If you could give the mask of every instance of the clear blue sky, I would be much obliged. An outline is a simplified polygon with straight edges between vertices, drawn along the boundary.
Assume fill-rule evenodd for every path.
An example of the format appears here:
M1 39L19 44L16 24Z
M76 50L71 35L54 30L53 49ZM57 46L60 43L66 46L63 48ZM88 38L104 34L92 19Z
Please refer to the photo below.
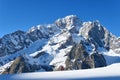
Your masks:
M101 23L103 25L110 31L114 34L118 36L120 36L120 0L0 0L0 37L1 37L6 34L13 32L17 30L22 30L26 31L31 27L34 25L43 24L52 23L57 19L60 17L65 17L65 16L73 14L78 16L82 21L88 21L99 20Z

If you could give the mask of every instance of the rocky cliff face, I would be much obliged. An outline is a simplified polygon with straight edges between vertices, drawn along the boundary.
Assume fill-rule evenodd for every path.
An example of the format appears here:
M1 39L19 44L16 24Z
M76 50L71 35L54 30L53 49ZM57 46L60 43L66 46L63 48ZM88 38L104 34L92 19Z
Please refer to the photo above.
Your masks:
M24 49L22 48L27 48L30 44L35 42L36 41L40 39L47 39L57 31L57 28L52 24L50 25L45 25L47 26L41 25L39 25L35 27L32 27L31 30L30 28L28 32L21 31L19 30L10 34L8 34L4 36L1 38L0 39L0 55L1 57L6 55L13 54L18 51Z
M29 46L29 42L26 42L25 37L25 32L21 31L16 31L16 32L6 35L2 38L0 40L0 56L4 56L15 52L21 50L19 49L23 49L25 45L26 46L27 46L28 43ZM25 44L25 43L26 43L26 44Z
M32 72L41 71L52 71L52 66L46 65L35 64L37 63L34 61L32 63L28 62L30 61L30 58L29 58L24 55L20 55L20 56L16 58L10 67L5 69L5 71L1 74L9 74L22 73Z
M74 46L73 47L68 55L67 59L66 60L66 69L69 70L73 70L84 69L95 68L99 67L103 67L107 65L106 62L106 61L103 56L104 55L97 53L99 52L95 52L90 55L86 50L84 45L82 41L81 43L77 44Z
M26 32L20 30L6 35L1 38L0 39L0 63L1 69L4 74L17 73L31 72L38 71L67 70L73 70L84 69L102 67L107 66L108 62L106 57L103 56L107 56L109 57L110 56L103 53L108 53L109 51L113 51L115 55L116 54L119 55L120 49L120 39L115 36L110 32L102 25L101 25L99 21L87 22L82 22L78 17L74 15L71 15L64 18L61 18L55 21L55 23L46 25L41 25L35 26L31 28ZM29 57L22 57L23 53L24 54ZM12 65L8 62L13 61Z
M120 46L120 43L118 42L120 42L118 38L110 32L104 27L101 25L99 21L96 21L92 22L85 22L84 21L83 26L80 30L80 33L83 37L91 42L95 45L96 49L99 47L102 47L108 50L111 49L115 51L115 52L119 54L119 50L118 50ZM116 50L117 48L117 52Z

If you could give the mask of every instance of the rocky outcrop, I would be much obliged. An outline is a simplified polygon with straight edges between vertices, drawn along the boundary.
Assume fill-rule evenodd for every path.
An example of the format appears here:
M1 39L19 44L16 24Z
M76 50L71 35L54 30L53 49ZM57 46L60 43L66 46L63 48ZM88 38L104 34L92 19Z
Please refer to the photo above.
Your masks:
M68 70L72 70L85 69L92 68L103 67L107 65L106 62L106 61L103 56L102 54L98 54L97 52L90 55L91 54L87 53L83 43L82 41L80 44L76 44L72 49L68 55L66 62L66 69Z
M28 59L21 55L22 56L20 56L14 60L14 61L10 67L9 68L5 68L7 69L1 74L10 74L21 73L34 72L39 70L42 71L52 71L52 66L48 65L42 65L34 63L33 64L29 63L29 59Z
M110 33L98 22L100 21L95 21L93 22L86 22L84 23L82 28L80 30L80 34L86 38L87 39L92 40L92 43L93 41L96 46L97 47L103 47L108 48L109 46L109 35Z
M0 39L0 57L6 55L14 53L22 49L30 44L30 41L26 41L26 36L25 32L18 30L20 31L13 32L15 33L8 34L4 36L2 36L4 37Z
M119 54L120 50L119 52L120 44L120 39L119 39L114 35L108 31L105 27L102 26L98 20L97 21L89 22L84 22L83 24L83 28L82 26L79 32L87 41L88 39L90 43L91 41L95 46L97 51L98 47L106 48L104 49L108 50L111 49L117 53Z

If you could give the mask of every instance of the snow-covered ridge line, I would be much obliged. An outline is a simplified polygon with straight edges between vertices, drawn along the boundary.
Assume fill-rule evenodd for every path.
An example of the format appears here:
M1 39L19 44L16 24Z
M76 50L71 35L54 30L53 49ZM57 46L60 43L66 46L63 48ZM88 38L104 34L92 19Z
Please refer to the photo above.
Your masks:
M20 64L25 67L21 70L21 66L16 67L14 66L16 65L10 65L14 68L17 69L19 68L18 72L12 72L10 68L9 69L10 64L7 69L6 67L6 73L10 74L11 73L30 72L30 70L24 72L24 68L30 66L36 66L32 70L32 72L39 71L43 68L47 71L49 70L45 67L47 66L52 66L52 67L51 71L62 70L75 70L92 68L103 67L109 65L113 63L120 62L119 54L120 50L120 39L115 36L110 32L102 25L101 25L99 21L87 22L82 22L78 17L74 15L71 15L64 18L61 18L55 21L55 23L46 25L38 25L31 28L26 32L18 31L15 32L6 36L1 39L0 40L0 57L1 55L0 63L1 67L13 60L18 61L17 65L21 65ZM20 63L20 59L24 59L26 60L22 62L26 64L29 63L28 65L23 65ZM115 55L115 56L112 55L116 54ZM13 70L16 71L18 71L17 70Z

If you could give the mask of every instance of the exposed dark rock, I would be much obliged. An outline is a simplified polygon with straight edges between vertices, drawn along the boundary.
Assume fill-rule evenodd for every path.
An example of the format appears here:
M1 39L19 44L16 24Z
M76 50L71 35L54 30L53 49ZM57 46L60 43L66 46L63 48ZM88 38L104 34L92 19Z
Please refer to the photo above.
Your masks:
M79 45L76 44L72 49L68 55L68 57L66 61L66 68L69 69L77 69L81 68L81 61L84 61L85 59L88 55L84 48L83 44L82 46L82 41Z
M68 57L66 61L66 69L69 70L70 69L71 70L76 69L74 70L83 69L94 68L98 67L102 67L106 66L106 61L102 55L103 54L94 53L91 55L89 55L86 51L84 46L82 42L80 44L76 44L72 49L68 55Z
M16 58L12 65L3 72L2 74L10 74L21 73L34 72L38 70L48 71L52 71L52 66L48 65L32 64L31 64L28 62L29 60L22 56L18 56L20 57Z
M26 44L24 44L25 34L25 32L19 30L13 33L9 34L8 34L4 36L0 39L0 46L1 44L0 51L0 56L2 56L13 53L20 50L24 48Z
M4 36L0 39L0 47L1 45L0 50L0 57L7 55L12 54L18 51L23 49L23 48L27 47L32 43L40 39L45 38L45 39L49 38L49 35L43 33L39 30L37 29L29 33L27 33L23 31L17 30L19 31L13 32L15 33L8 34Z
M65 69L62 65L58 67L60 68L57 69L57 71L64 71Z
M12 74L16 73L29 72L27 71L31 72L31 70L29 69L30 65L24 61L26 60L21 56L17 58L16 58L12 65L11 66L11 67L6 69L3 73L4 74ZM27 67L28 65L29 67Z
M107 66L106 61L103 55L101 54L95 53L91 55L92 58L94 62L94 66L95 68L100 67L102 67Z

